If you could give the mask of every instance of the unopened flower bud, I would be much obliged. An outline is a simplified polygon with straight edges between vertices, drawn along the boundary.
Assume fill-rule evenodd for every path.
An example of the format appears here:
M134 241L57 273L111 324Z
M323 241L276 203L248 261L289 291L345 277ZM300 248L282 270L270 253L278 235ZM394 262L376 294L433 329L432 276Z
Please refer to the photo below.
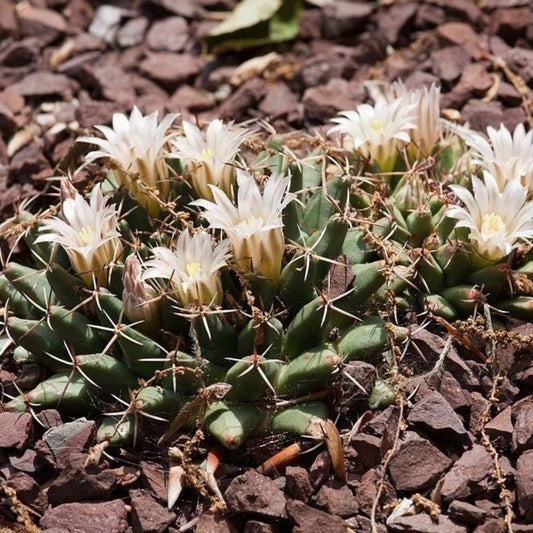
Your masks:
M149 333L155 330L159 323L159 312L156 297L156 291L142 279L142 270L141 265L138 259L135 255L129 255L125 262L123 276L123 282L124 288L122 296L124 307L124 313L128 320L132 322L142 321L139 325L139 329L144 330L144 332Z

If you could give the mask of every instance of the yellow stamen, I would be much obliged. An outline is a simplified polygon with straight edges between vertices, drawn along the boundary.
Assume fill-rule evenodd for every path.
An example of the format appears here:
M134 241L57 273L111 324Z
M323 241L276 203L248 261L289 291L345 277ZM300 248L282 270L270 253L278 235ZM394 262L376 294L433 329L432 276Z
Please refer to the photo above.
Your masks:
M79 234L84 245L87 245L93 232L93 228L92 227L87 225L82 228L79 232Z
M189 263L186 265L186 269L188 273L191 277L195 276L201 270L201 266L200 263L196 262L191 262L193 263Z
M500 215L496 213L492 212L492 213L483 215L481 229L482 233L494 234L505 230L506 228L505 224Z
M213 156L213 150L209 147L204 147L206 148L202 149L201 155L203 160L206 161Z
M376 119L371 123L371 128L377 132L381 131L383 128L383 124L380 120Z

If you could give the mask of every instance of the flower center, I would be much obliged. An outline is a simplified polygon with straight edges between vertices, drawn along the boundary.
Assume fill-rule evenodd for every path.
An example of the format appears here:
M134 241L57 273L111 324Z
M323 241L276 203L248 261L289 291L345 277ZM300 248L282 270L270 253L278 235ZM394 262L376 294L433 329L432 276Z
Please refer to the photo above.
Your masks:
M206 161L212 157L214 153L212 149L210 147L206 147L202 149L201 155L203 160Z
M190 277L193 277L201 271L201 266L199 262L191 262L186 265L186 270Z
M500 215L496 213L492 212L492 213L483 215L481 229L482 233L493 234L499 233L506 230L505 224Z
M87 245L93 232L93 228L92 227L87 225L88 226L81 227L83 228L79 231L79 235L84 245Z
M375 131L378 132L382 131L383 127L383 123L378 119L374 119L371 124L371 128Z

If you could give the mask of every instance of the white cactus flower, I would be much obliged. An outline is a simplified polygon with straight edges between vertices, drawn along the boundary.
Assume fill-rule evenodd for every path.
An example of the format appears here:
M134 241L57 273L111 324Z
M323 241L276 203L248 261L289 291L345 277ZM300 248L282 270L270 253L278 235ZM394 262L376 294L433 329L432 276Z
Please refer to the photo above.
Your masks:
M420 89L408 90L402 82L397 82L392 85L392 93L395 98L401 98L406 105L415 105L415 120L416 128L410 131L411 139L415 147L422 156L429 156L436 148L439 142L441 135L440 108L440 88L434 82L429 88L425 87Z
M523 185L533 192L533 130L526 132L523 124L517 125L512 135L510 131L502 124L498 130L489 126L487 130L487 137L466 128L462 128L457 131L468 146L472 149L474 156L472 163L489 172L494 176L498 184L499 189L503 190L508 182L515 179L520 179Z
M125 317L132 322L142 321L138 326L140 330L149 333L154 331L160 326L158 305L156 298L157 294L154 288L144 281L142 277L142 268L139 259L134 255L129 255L124 262L124 269L122 278L124 287L122 298Z
M171 285L177 293L183 307L193 303L221 305L223 297L223 291L220 276L220 269L225 266L228 253L229 244L225 239L213 248L210 235L204 231L192 234L187 230L182 231L178 239L175 250L171 250L165 247L157 247L152 250L155 258L144 263L146 268L142 279L162 278L170 280Z
M74 269L83 279L87 286L92 286L93 278L99 281L100 285L105 285L106 279L105 272L108 265L118 259L123 250L120 235L117 229L118 219L118 213L114 205L107 205L107 200L102 193L98 184L92 189L89 203L77 192L71 197L67 197L63 200L61 210L62 218L55 217L45 221L42 232L35 242L56 242L62 246L66 252Z
M527 200L528 189L523 187L518 180L509 181L500 193L495 176L484 170L484 181L472 175L472 192L458 184L450 186L459 199L464 203L465 207L453 206L448 209L448 216L458 220L457 227L465 227L470 229L469 238L480 256L489 261L495 262L507 256L518 244L519 239L528 239L533 237L533 202Z
M225 192L227 196L233 197L233 189L236 173L233 164L241 143L250 135L245 129L231 124L226 124L221 120L217 119L210 122L204 134L197 126L183 120L184 136L176 138L173 142L173 156L181 159L186 162L188 175L190 179L192 187L201 198L212 200L212 195L209 185L215 185Z
M164 159L167 155L166 151L167 143L175 133L167 133L177 114L167 114L158 125L157 112L146 116L142 115L138 108L134 107L129 118L125 115L120 113L113 114L112 128L105 126L94 126L103 134L105 138L83 136L76 140L97 145L101 149L87 153L86 160L90 162L104 157L109 161L108 168L119 184L126 187L130 195L153 216L157 216L160 209L157 199L151 196L156 193L162 201L167 201L170 189L168 168ZM152 194L148 193L148 189L152 189Z
M265 180L262 193L254 177L248 173L238 170L237 175L238 190L236 206L226 193L217 187L211 186L214 202L201 199L191 203L205 209L203 216L208 220L210 227L223 230L230 239L235 262L241 269L258 272L276 285L279 281L282 259L284 251L284 243L282 211L296 196L287 192L291 177L274 174Z
M377 101L375 105L363 104L358 105L355 111L343 111L335 118L331 120L338 124L329 130L329 134L337 132L343 135L343 147L357 151L363 156L378 164L383 172L389 172L393 170L397 157L399 149L411 142L410 131L416 129L416 104L408 104L399 98L389 102L384 99Z

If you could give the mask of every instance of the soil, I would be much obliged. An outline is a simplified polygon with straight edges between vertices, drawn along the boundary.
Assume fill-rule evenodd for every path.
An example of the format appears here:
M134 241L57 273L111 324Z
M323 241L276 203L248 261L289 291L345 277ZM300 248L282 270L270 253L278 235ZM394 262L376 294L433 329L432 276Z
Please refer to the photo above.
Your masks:
M168 460L155 444L165 425L141 423L138 448L104 457L97 466L83 467L95 432L93 421L64 419L52 409L33 415L0 412L0 531L96 532L151 532L195 530L199 532L369 531L468 532L533 531L533 325L517 323L506 342L496 342L473 320L447 334L419 331L398 375L405 387L404 399L383 410L369 411L366 402L377 372L370 363L352 362L330 391L331 419L340 414L337 424L341 433L350 432L343 449L347 473L345 481L336 476L328 451L300 441L305 452L288 466L266 473L259 465L295 440L285 435L253 440L237 453L214 449L221 462L216 475L228 512L218 513L213 499L187 487L174 507L167 511ZM3 221L13 213L14 205L49 189L47 180L76 164L75 138L110 120L113 112L128 112L135 103L142 111L180 112L184 118L268 119L277 131L320 128L335 114L370 99L368 80L404 80L408 88L439 82L444 116L481 130L504 123L510 129L521 123L532 125L533 77L533 3L529 0L450 0L359 2L344 0L305 3L299 37L292 42L210 57L203 55L200 37L236 4L233 0L131 1L104 5L86 0L0 1L0 209ZM0 391L12 395L15 383L39 382L40 368L15 368L5 356L0 367ZM388 516L404 498L415 504L416 514ZM268 55L258 66L242 66L246 60ZM50 198L42 193L34 203L46 203Z

